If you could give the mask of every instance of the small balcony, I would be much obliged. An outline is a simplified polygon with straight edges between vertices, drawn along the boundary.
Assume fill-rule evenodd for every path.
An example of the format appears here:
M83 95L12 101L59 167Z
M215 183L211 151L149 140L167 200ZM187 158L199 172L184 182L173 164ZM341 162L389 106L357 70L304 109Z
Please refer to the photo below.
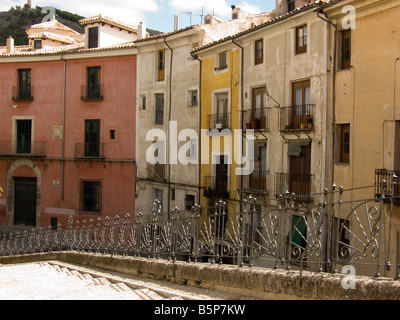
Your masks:
M294 195L293 199L299 201L310 202L313 200L311 194L311 189L313 181L313 175L301 175L297 174L277 173L275 176L275 196L283 195L287 192Z
M18 87L12 87L12 101L16 102L33 101L34 99L32 94L33 90L33 88L32 86L28 86L24 87L16 86Z
M103 96L104 86L100 84L95 84L97 85L85 85L81 86L81 100L84 101L90 101L103 100L104 98Z
M268 125L268 110L267 108L264 108L260 109L256 109L248 110L243 112L243 117L245 128L246 129L252 129L256 131L267 131L269 130Z
M104 151L105 147L105 143L76 143L75 146L75 159L104 159L105 157Z
M400 181L400 171L380 169L376 169L375 172L375 196L377 200L381 200L383 198L385 202L390 202L393 196L393 201L395 205L400 205L399 181Z
M204 177L204 196L211 199L229 199L228 183L226 179L226 181L217 180L215 176L208 176Z
M314 130L314 117L315 105L309 104L304 105L298 105L286 107L280 109L280 120L279 127L281 132L311 131Z
M251 175L239 176L238 177L238 185L240 186L240 190L247 192L253 193L264 194L268 194L268 184L269 172L267 171L254 171Z
M0 157L21 158L27 158L25 157L34 158L42 158L46 157L46 148L47 142L39 141L6 141L2 140L4 141L0 141Z
M228 113L221 113L217 114L214 114L208 115L207 120L207 129L211 130L214 129L221 130L226 129L230 129L230 114Z

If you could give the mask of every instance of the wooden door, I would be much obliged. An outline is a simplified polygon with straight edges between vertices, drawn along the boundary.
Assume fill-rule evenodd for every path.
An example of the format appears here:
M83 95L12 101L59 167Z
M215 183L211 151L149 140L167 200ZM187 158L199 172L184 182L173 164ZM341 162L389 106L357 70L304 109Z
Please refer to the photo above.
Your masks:
M37 188L37 178L14 178L14 225L21 225L32 226L36 227L36 210Z

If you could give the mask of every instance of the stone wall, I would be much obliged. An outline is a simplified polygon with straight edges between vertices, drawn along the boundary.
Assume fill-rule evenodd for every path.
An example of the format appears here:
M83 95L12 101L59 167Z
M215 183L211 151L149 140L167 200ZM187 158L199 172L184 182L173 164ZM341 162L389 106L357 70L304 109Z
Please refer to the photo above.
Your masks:
M355 285L355 289L344 289L342 285L344 275L338 274L303 272L300 278L300 271L292 271L258 268L240 267L228 265L209 264L199 263L175 262L163 260L116 256L75 252L60 252L25 256L0 258L0 264L15 264L42 261L58 260L63 262L99 268L109 271L135 276L160 280L221 291L250 297L257 299L274 300L272 299L288 300L400 300L400 281L382 278L355 277L351 279Z

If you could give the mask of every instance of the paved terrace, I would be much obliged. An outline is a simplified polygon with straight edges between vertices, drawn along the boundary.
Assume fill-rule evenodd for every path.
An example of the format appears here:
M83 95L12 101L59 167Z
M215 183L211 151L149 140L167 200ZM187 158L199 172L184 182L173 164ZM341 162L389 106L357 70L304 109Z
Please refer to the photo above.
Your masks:
M198 288L184 286L167 282L140 278L93 268L89 268L57 261L48 261L24 264L0 265L0 300L158 300L206 300L247 299L246 297Z

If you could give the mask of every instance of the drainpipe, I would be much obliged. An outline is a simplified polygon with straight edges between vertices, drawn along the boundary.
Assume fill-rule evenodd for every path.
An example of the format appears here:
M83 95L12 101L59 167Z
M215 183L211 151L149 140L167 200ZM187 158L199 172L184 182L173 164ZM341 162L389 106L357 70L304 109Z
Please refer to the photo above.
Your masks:
M338 29L337 25L327 18L326 14L320 8L317 12L317 17L324 21L334 28L335 33L334 38L332 78L332 95L331 99L332 111L332 126L331 130L332 134L331 145L331 185L333 188L334 182L334 167L335 145L336 125L335 121L336 105L336 99L335 95L336 87L337 57L337 49ZM331 233L330 244L330 249L328 252L328 238L327 240L328 232L328 228L327 219L324 219L324 232L325 236L323 240L323 251L324 249L323 255L324 259L329 264L324 266L324 270L328 268L331 261L332 255L332 243L333 239ZM329 145L329 104L327 107L327 122L328 126L327 130L327 150ZM328 175L328 170L329 157L327 151L326 156L327 166L326 177L326 181L325 183L327 187ZM331 214L331 232L333 231L333 214ZM333 205L334 197L334 190L332 190L331 195L332 199L331 200ZM323 13L325 17L321 16Z
M241 67L240 74L240 93L241 97L240 102L241 128L242 130L244 127L244 113L243 115L244 107L244 85L243 81L244 67L244 48L236 42L234 38L233 38L231 42L241 49L241 64L240 69ZM239 192L240 213L241 212L243 211L243 197L242 192ZM241 188L243 185L243 173L240 177L241 182L240 183ZM242 135L242 147L244 144L245 140L243 137L243 133ZM242 169L243 168L243 164L241 164Z
M64 195L65 171L65 118L66 98L66 60L64 59L62 53L60 57L64 64L63 69L63 92L62 113L62 157L61 164L62 162L61 185L61 198L62 202L64 199Z
M169 103L168 120L167 129L168 135L167 133L168 140L170 139L170 132L169 127L171 119L172 101L172 76L173 56L174 52L173 50L169 45L166 40L166 35L164 38L164 43L169 49L171 53L170 64L169 85ZM170 149L171 147L169 141L168 141L167 140L168 148L167 161L168 179L167 183L168 183L168 218L170 218L170 214L171 208L170 209L171 195L171 174L170 153Z
M199 128L198 143L198 149L197 147L198 153L198 187L199 197L198 199L199 203L198 203L200 206L201 188L201 155L202 157L201 149L202 143L201 124L201 120L202 112L201 105L202 99L201 101L202 83L202 60L199 59L197 55L193 54L191 51L191 55L195 60L199 61L199 93L198 97L199 101L198 100L199 120L198 124Z

